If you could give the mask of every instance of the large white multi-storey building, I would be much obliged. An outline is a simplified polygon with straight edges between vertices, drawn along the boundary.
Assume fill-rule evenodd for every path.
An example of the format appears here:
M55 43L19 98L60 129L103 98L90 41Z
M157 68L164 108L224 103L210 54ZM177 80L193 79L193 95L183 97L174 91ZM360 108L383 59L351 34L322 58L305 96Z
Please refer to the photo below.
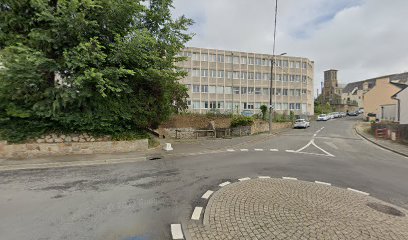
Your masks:
M258 113L261 105L269 106L271 66L272 55L199 48L186 48L179 54L188 58L185 62L178 62L178 66L188 72L188 76L180 81L188 87L189 91L188 103L190 112L204 113L212 110L223 112L236 112L241 113L244 109ZM293 111L296 115L313 115L314 111L313 85L314 71L314 62L306 58L286 56L275 56L275 61L273 73L274 77L272 92L273 106L276 112L280 113Z

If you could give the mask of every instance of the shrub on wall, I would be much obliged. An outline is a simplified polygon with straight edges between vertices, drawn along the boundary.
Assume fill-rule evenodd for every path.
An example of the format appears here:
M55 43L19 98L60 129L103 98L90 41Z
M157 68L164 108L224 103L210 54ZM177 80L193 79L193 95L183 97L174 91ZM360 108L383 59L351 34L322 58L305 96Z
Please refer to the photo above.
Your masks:
M240 116L234 116L231 122L231 126L232 128L240 126L249 126L253 124L254 123L254 119L252 117Z

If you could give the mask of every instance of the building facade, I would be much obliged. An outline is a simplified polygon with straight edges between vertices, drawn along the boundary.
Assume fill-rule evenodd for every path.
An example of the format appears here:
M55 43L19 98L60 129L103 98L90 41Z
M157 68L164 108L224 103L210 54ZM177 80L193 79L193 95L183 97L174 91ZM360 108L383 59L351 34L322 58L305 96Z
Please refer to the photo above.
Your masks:
M408 85L404 86L402 86L402 89L394 95L393 94L392 98L397 100L396 115L396 121L397 121L401 124L408 124Z
M185 48L179 55L187 57L186 61L177 63L179 67L188 72L188 76L180 80L188 89L189 98L188 103L189 111L200 113L205 113L209 111L215 111L223 113L249 111L253 113L259 113L261 105L269 106L271 75L271 65L272 55L201 48ZM275 56L275 61L273 74L272 105L275 111L280 113L293 111L297 115L313 115L314 111L313 86L314 70L314 62L306 58L285 56Z

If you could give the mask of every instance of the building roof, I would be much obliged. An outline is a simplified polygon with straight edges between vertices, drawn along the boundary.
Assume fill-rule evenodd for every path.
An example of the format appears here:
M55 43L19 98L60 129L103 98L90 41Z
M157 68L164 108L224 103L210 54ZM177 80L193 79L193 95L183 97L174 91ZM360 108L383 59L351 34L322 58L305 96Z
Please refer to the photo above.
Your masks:
M376 84L376 80L382 78L389 78L391 83L395 83L404 85L408 85L408 71L404 73L387 75L378 77L350 83L345 86L343 90L343 93L350 93L355 89L362 90L363 88L363 84L368 81L368 89L369 89L373 88Z
M390 97L392 98L396 98L398 94L405 90L406 89L408 89L408 85L399 83L395 83L391 82L392 84L402 89L396 93L395 94Z

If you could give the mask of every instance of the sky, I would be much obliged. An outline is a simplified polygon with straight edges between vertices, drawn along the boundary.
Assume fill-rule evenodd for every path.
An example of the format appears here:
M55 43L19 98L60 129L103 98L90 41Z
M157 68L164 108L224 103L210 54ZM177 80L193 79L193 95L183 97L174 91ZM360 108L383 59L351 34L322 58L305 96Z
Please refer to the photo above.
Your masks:
M276 54L285 52L290 56L306 57L315 62L315 77L314 81L315 89L320 87L320 83L323 79L323 70L337 69L340 83L347 83L384 75L408 71L408 0L278 0L276 48ZM273 38L273 29L275 0L174 0L174 16L184 15L194 20L195 24L188 30L196 35L186 46L272 54Z

